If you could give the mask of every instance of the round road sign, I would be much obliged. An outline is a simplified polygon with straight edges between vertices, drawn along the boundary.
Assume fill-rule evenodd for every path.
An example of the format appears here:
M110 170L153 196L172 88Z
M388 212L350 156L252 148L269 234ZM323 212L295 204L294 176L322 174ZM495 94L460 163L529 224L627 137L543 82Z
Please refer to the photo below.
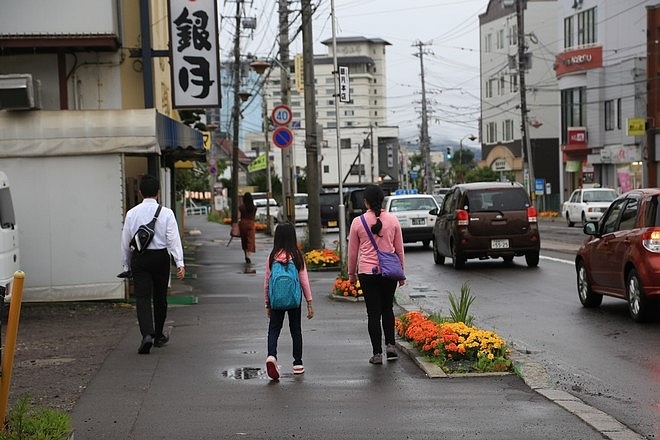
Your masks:
M291 122L292 118L292 111L288 106L284 105L277 105L273 110L271 116L272 119L275 124L281 126L286 126Z
M293 134L289 128L285 127L279 127L274 130L272 137L273 142L276 147L284 149L289 147L293 141Z

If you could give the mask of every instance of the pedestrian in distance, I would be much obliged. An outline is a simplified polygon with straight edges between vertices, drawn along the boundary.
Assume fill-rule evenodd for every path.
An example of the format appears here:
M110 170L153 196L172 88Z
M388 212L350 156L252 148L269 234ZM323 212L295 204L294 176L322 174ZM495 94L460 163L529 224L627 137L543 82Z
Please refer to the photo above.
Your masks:
M348 265L349 283L354 284L359 280L364 297L368 321L368 331L372 347L372 355L368 362L375 364L383 364L382 338L384 333L387 361L398 359L395 343L395 321L393 309L394 296L397 285L405 285L405 280L395 280L383 277L380 273L378 256L360 216L352 221L349 232L348 255ZM404 251L401 227L397 218L393 215L382 210L384 194L378 185L368 185L364 191L364 203L367 210L363 215L379 249L384 252L395 252L398 256L402 267L404 267Z
M292 339L293 353L293 374L304 374L304 369L302 357L303 351L303 344L301 320L302 312L302 296L305 300L307 305L307 319L313 319L314 311L312 304L312 293L303 253L297 246L297 242L295 226L291 222L279 223L274 231L273 248L267 260L264 281L264 293L266 312L269 319L268 334L266 368L269 379L278 380L280 376L280 370L278 364L278 354L277 350L278 340L284 322L285 314L288 315L289 327ZM287 264L291 260L297 271L297 283L294 288L299 290L293 293L297 296L298 305L288 309L275 309L271 307L270 286L274 282L271 278L275 264Z
M246 192L243 196L243 200L239 208L240 217L239 222L239 229L241 241L241 245L244 253L246 264L251 264L250 254L256 252L256 229L255 225L256 209L251 192Z
M152 346L161 347L169 341L169 335L164 333L164 326L167 314L167 293L170 279L171 257L175 262L178 279L183 279L185 274L183 250L177 222L173 210L162 206L155 225L153 238L142 254L131 250L130 242L139 227L150 222L159 206L157 199L160 191L159 179L146 174L140 179L139 190L144 201L127 211L125 218L121 238L121 255L124 271L130 271L133 279L137 318L142 338L138 350L138 354L149 354Z

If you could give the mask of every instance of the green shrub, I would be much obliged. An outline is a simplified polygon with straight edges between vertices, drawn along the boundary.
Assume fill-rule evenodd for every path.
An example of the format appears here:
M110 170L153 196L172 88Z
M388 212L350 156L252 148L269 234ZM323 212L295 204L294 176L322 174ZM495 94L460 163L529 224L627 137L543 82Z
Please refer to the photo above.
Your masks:
M63 411L42 406L36 407L29 404L29 400L27 395L23 395L9 412L7 425L4 430L0 431L0 440L67 440L73 429L70 415Z

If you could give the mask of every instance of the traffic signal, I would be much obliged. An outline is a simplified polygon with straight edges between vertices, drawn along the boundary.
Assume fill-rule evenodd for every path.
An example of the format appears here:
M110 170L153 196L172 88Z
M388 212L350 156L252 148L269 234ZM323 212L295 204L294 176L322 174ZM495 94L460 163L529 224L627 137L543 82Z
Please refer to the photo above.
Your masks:
M446 159L449 160L452 158L452 153L450 148L448 147L447 146L446 153Z

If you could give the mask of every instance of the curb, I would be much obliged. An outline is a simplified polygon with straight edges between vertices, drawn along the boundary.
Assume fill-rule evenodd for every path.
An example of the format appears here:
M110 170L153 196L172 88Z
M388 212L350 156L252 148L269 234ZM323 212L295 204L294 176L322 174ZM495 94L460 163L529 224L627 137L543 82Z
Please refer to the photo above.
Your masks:
M533 361L523 353L512 349L510 357L516 373L524 382L528 386L534 391L578 417L605 437L612 440L644 440L645 437L635 432L608 414L588 405L580 399L565 391L552 388L550 377L540 363ZM396 345L411 358L424 372L430 378L445 378L498 376L514 374L509 372L501 373L467 373L447 374L438 366L425 360L412 345L405 341L399 340ZM412 301L408 295L399 288L395 296L395 302L407 312L420 310L412 305Z

